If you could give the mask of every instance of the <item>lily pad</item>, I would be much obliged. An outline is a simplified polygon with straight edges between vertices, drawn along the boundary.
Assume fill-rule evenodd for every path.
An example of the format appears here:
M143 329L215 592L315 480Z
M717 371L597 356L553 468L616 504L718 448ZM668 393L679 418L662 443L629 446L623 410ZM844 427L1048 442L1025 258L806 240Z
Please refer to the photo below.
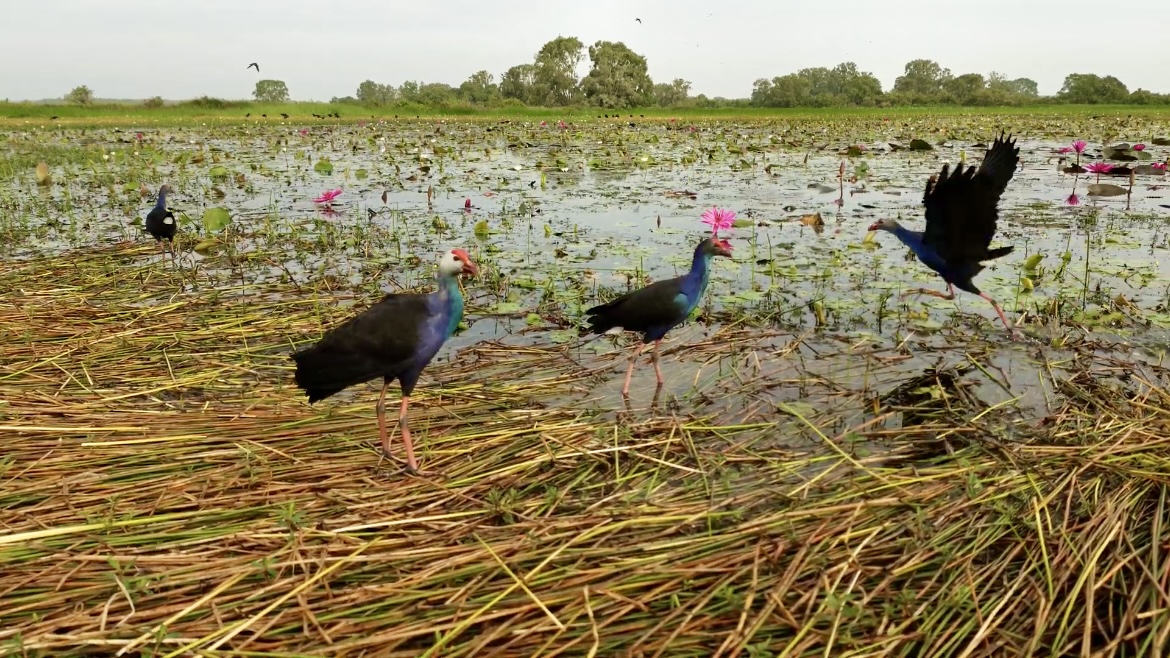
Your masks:
M319 173L327 175L333 173L333 164L327 159L323 159L314 164L314 170Z
M221 165L217 165L210 168L208 172L209 176L213 178L223 178L229 176L229 170L225 167Z
M1090 184L1088 187L1088 195L1093 196L1111 197L1118 196L1123 196L1127 194L1126 189L1116 185L1102 183L1100 184Z
M202 223L206 232L211 233L216 233L223 230L226 227L231 224L232 220L228 209L220 207L206 209L202 216Z

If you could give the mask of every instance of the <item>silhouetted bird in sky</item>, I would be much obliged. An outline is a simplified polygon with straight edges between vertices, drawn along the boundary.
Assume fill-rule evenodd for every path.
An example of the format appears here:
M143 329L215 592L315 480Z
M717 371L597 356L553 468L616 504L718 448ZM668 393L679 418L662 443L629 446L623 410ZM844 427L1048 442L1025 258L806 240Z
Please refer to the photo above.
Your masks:
M636 21L641 24L642 22L640 18L635 18Z
M257 71L259 74L260 70L258 64L259 63L254 62L250 64L245 68L252 68L254 67Z

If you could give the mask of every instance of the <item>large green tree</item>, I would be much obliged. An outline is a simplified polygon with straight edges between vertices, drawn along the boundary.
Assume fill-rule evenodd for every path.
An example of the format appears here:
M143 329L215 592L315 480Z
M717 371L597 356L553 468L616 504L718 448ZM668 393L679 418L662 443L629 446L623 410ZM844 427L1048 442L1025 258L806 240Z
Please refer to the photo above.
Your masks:
M1075 73L1067 76L1062 87L1057 96L1062 100L1070 103L1087 104L1100 104L1123 103L1127 102L1129 95L1129 90L1120 80L1113 76L1099 76L1095 74L1087 74Z
M750 101L752 105L768 107L822 107L852 105L874 105L881 98L882 92L880 82L872 73L859 71L854 62L845 62L831 69L823 67L806 68L795 73L768 79L756 80Z
M649 75L646 58L634 52L622 42L598 41L587 49L592 64L590 72L581 82L581 88L584 95L592 105L610 108L624 108L648 105L653 96L653 83Z
M80 105L87 105L93 103L94 94L87 85L81 85L73 89L65 96L65 100L72 103Z
M290 97L288 88L285 82L278 80L261 80L256 83L253 93L255 100L259 102L270 103L279 103L288 102Z
M896 78L893 91L902 94L924 96L937 96L942 92L946 83L952 76L950 70L942 67L932 60L922 59L909 61L905 66L903 75Z
M582 60L584 46L577 37L557 37L542 46L535 56L534 65L534 94L539 104L549 106L563 106L570 105L576 100L579 80L577 70Z
M987 87L987 83L983 75L976 73L968 73L956 76L947 80L943 84L944 91L948 94L954 102L963 105L973 104L979 96Z
M500 89L495 83L493 75L485 70L480 70L472 75L460 85L459 92L462 97L470 102L482 104L489 104L498 100L500 96Z
M357 100L363 104L377 106L386 105L394 102L397 98L397 91L392 85L377 83L371 80L366 80L361 83L358 88L356 94Z
M655 84L653 88L653 100L656 105L662 107L670 107L684 104L688 100L691 87L691 82L681 78L676 78L670 83L663 83Z
M501 95L505 98L514 99L528 105L534 105L540 102L537 98L536 81L535 73L536 69L535 64L521 64L509 68L501 77L499 87Z

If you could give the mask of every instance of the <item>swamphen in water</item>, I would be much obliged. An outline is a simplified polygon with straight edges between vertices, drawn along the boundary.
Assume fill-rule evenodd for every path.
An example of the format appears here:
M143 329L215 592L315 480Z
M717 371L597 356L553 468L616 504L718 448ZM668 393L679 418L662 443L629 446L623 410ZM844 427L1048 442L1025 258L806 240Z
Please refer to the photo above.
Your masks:
M383 385L376 407L382 450L390 458L390 442L385 419L385 396L390 384L398 378L402 393L399 420L409 472L418 473L407 418L409 398L423 370L455 330L462 318L464 305L463 295L457 279L460 274L477 275L478 269L463 249L453 249L445 254L439 262L436 291L428 294L390 294L362 313L331 330L316 345L290 355L296 363L295 382L307 393L310 404L329 397L351 386L382 377Z
M1007 255L1013 250L1012 246L988 249L996 230L998 202L1017 167L1019 150L1012 138L1001 133L987 152L978 168L958 166L952 175L945 164L937 177L928 180L923 198L926 222L925 231L914 231L903 227L894 219L883 219L869 226L869 231L882 230L890 232L913 251L919 260L942 276L948 284L949 294L927 289L914 291L950 300L954 298L956 287L982 297L990 302L1009 331L1018 336L996 301L988 294L979 290L971 280L985 267L980 263Z
M588 327L584 333L605 333L618 328L642 333L642 342L630 357L622 391L623 397L628 397L632 374L637 359L649 342L654 342L652 358L659 388L665 381L659 365L659 346L667 332L687 319L702 297L708 284L711 260L716 256L731 257L731 244L713 235L699 242L695 250L690 271L685 275L656 282L604 304L592 307L586 311Z
M165 256L166 244L162 243L163 238L172 245L172 257L173 255L173 238L177 230L177 226L173 212L166 207L166 195L173 192L173 188L164 184L160 189L155 207L150 210L145 221L145 230L159 242L164 251Z

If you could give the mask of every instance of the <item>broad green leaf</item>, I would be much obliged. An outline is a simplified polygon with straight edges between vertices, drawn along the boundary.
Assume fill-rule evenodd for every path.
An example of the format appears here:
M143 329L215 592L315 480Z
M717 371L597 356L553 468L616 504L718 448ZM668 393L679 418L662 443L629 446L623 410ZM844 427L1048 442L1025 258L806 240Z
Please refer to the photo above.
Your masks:
M205 210L202 216L202 222L205 230L209 233L216 233L222 230L226 227L231 224L232 220L230 213L226 208L218 207Z

